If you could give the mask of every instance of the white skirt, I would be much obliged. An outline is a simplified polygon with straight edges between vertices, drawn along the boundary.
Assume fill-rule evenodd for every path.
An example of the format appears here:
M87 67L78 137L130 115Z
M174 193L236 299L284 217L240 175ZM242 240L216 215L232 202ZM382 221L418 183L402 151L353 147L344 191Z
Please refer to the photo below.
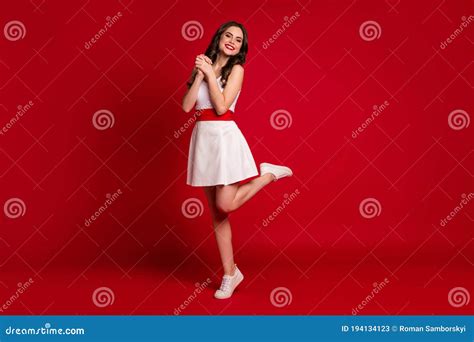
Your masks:
M238 182L245 179L258 175L257 167L247 142L237 124L233 121L223 121L211 120L209 121L197 121L192 132L189 149L187 171L187 184L193 186L203 186L226 185Z

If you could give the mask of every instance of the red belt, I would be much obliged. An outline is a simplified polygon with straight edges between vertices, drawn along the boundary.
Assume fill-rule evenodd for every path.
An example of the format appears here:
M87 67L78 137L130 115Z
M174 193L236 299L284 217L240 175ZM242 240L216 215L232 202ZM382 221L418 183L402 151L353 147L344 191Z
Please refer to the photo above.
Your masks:
M201 109L196 111L197 121L212 121L210 120L226 121L233 120L233 113L230 109L226 112L220 115L212 108L207 108L209 109Z

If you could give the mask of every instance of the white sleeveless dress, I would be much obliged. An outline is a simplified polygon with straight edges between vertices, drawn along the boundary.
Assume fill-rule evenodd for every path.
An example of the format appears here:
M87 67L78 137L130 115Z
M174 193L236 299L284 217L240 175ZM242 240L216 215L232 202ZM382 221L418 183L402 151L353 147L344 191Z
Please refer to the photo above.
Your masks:
M196 121L191 137L189 148L187 171L187 184L193 186L204 186L227 185L241 181L258 175L257 168L248 144L235 121L220 121L212 120L210 121ZM210 98L207 82L202 81L199 89L195 108L197 110L213 108ZM240 94L240 90L239 93L229 109L233 111L235 116L235 105ZM217 79L220 90L223 91L219 78Z

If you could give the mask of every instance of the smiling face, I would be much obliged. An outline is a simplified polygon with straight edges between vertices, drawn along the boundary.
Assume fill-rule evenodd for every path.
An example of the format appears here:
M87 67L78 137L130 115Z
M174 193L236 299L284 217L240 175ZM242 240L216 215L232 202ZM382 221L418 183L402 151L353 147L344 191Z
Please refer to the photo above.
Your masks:
M235 26L231 26L226 29L222 34L220 38L219 44L219 48L221 52L222 52L226 55L233 56L238 54L242 45L243 39L243 33L240 28Z

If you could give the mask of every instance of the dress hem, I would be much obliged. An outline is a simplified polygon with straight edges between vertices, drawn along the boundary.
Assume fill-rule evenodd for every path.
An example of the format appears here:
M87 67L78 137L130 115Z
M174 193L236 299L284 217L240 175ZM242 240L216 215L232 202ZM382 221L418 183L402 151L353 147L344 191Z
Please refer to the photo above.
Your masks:
M210 184L194 184L187 181L186 184L193 187L200 187L211 186L224 185L228 185L245 180L259 175L259 173L257 172L255 173L250 175L243 178L240 177L235 180L232 180L228 182L221 181L216 183L217 182L214 182Z

